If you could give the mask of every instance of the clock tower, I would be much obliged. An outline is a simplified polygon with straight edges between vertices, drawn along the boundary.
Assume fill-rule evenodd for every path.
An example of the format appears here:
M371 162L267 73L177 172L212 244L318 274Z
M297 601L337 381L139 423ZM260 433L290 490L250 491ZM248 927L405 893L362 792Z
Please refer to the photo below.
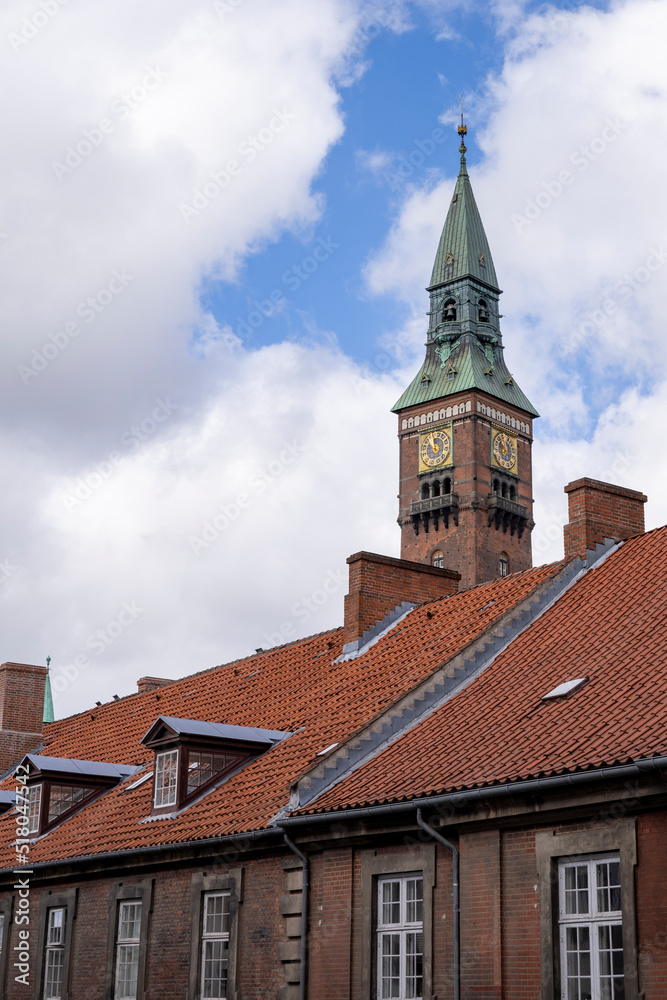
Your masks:
M465 124L457 129L461 137L460 170L437 251L429 288L430 305L425 362L392 410L397 413L400 455L400 508L401 558L459 571L462 589L531 567L532 491L531 445L533 419L539 415L519 387L505 361L499 318L499 289L492 257L468 176L465 155Z

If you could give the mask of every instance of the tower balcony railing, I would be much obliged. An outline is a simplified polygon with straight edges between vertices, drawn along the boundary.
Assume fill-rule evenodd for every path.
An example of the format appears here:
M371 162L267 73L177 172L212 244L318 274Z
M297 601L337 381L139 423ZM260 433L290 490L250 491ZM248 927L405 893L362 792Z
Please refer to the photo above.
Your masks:
M455 493L449 493L438 496L412 502L409 511L415 533L419 534L420 526L427 534L431 523L437 532L441 519L445 528L449 527L450 517L454 524L458 526L459 496Z
M528 510L526 506L496 494L490 494L488 498L488 527L495 523L496 531L502 527L503 532L509 531L512 536L516 531L520 539L528 520Z
M412 502L410 508L410 514L414 515L444 508L458 507L459 499L458 494L452 493L447 494L443 494L439 496Z

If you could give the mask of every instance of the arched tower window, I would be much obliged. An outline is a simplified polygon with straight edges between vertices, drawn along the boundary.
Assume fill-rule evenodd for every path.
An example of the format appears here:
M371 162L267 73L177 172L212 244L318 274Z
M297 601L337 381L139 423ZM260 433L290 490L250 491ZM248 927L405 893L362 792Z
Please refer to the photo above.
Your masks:
M436 550L432 553L431 560L431 565L436 568L444 568L444 553L440 550Z
M515 488L512 484L509 489L509 499L512 501L516 501L516 490Z
M506 577L509 572L509 558L506 552L501 552L499 559L499 577Z
M430 495L430 489L428 484L424 483L421 488L421 500L429 499Z
M436 480L432 486L432 497L440 497L440 482Z
M503 482L502 485L502 494L501 492L502 497L507 498L507 484Z
M493 493L498 495L499 491L499 483L498 479L494 479L493 482Z
M444 479L443 486L443 492L447 495L451 493L451 480L449 477Z
M487 302L481 298L478 303L478 318L479 322L486 323L489 319Z
M448 322L455 321L457 317L457 313L455 299L450 298L445 301L443 311L443 321Z

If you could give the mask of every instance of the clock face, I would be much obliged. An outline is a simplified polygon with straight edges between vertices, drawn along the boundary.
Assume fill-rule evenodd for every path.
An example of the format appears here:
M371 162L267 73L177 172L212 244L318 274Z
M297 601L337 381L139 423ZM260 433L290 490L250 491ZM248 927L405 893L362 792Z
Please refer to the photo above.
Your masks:
M493 438L493 461L496 466L505 470L516 473L517 469L517 442L516 438L500 431L495 431Z
M420 436L420 471L432 469L451 464L452 449L451 444L451 428L441 428Z

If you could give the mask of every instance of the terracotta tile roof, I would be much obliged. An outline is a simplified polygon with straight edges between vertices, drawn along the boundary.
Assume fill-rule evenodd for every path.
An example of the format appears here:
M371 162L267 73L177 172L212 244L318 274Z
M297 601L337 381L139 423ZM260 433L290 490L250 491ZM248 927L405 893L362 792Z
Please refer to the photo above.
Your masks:
M31 862L74 857L260 829L288 802L289 784L315 762L317 753L335 741L347 739L490 626L562 567L554 563L418 607L373 647L357 659L334 664L342 649L343 629L333 630L189 677L154 691L136 694L46 726L45 755L131 764L152 763L152 755L139 742L159 714L294 732L292 736L263 755L174 819L140 823L150 812L152 781L128 792L132 779L105 795L56 828L31 848ZM14 817L9 813L0 819L0 868L15 863L7 844L13 839ZM1 784L10 789L14 784L10 777Z
M474 682L345 780L324 793L302 812L323 811L392 801L618 763L667 752L667 527L630 539L598 566L592 569L508 647ZM569 697L544 701L543 696L561 682L584 676L590 680Z

